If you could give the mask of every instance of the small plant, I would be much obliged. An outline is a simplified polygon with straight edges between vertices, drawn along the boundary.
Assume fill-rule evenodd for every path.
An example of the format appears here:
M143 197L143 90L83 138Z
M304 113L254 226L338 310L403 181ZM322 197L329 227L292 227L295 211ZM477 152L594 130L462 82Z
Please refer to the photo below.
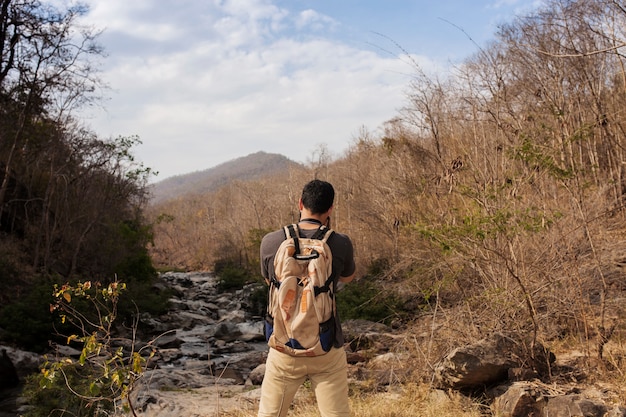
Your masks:
M217 286L219 291L224 291L240 289L244 287L244 285L252 281L251 277L247 270L243 267L231 262L217 262L214 269L218 280Z
M29 386L25 391L35 405L24 417L40 415L63 415L67 413L77 416L94 416L106 415L120 406L126 412L130 412L136 416L130 397L133 390L146 368L147 360L155 354L149 342L143 349L135 350L135 341L115 337L113 326L117 316L117 307L120 295L126 290L126 284L116 281L106 285L87 281L74 284L55 285L53 295L54 301L50 307L50 311L57 314L62 324L71 326L77 332L66 336L66 343L81 348L80 358L74 359L58 356L53 359L47 359L43 365L39 376L30 380L29 385L37 384L37 388Z
M253 291L249 294L248 301L248 312L254 316L262 316L266 313L267 307L268 293L268 289L267 285L259 283L260 284L255 284Z
M392 292L387 293L383 291L379 283L374 282L364 279L347 284L344 289L339 292L337 296L337 306L341 319L363 319L378 322L387 322L399 315L403 315L401 302L396 294Z

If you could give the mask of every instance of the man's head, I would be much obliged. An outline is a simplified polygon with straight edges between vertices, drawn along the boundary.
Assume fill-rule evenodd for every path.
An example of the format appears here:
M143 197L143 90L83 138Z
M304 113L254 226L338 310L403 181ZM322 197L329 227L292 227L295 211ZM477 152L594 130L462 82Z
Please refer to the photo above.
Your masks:
M328 182L316 179L309 182L305 185L302 192L301 201L302 205L312 213L310 214L323 214L329 211L333 205L334 197L334 187Z

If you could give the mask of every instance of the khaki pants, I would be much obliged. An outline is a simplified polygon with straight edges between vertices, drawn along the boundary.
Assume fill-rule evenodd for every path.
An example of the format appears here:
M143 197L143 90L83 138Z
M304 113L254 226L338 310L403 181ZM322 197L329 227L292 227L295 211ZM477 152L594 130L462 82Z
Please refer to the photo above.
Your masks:
M290 405L298 389L308 376L315 392L318 407L322 417L350 417L348 397L347 366L346 354L343 348L333 348L327 354L316 357L293 357L270 348L266 364L266 370L262 385L258 417L282 417L286 416Z

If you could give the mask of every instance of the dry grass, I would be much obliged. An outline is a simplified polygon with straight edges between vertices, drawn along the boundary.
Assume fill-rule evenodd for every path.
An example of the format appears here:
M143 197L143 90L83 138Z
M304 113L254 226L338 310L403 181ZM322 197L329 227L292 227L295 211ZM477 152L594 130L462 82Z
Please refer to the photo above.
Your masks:
M491 415L490 408L457 393L448 393L432 390L426 385L407 384L394 386L385 392L374 393L368 392L359 392L358 388L351 393L350 398L352 415L362 417L482 417ZM293 404L289 415L301 417L319 417L314 395L310 388L305 385L300 390ZM221 417L256 417L257 407L252 405L245 409L231 410L220 413Z
M457 393L445 393L441 391L432 390L426 385L417 385L409 384L397 388L389 392L357 396L352 398L351 407L354 415L362 417L412 417L416 416L425 417L473 417L484 416L488 409L474 401Z

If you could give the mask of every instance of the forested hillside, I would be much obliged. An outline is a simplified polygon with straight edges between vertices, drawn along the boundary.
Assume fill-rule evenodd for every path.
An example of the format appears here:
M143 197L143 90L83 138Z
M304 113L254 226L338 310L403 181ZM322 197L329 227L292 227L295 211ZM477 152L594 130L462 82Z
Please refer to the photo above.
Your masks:
M332 226L352 237L357 252L360 278L353 286L377 289L363 305L391 307L385 320L425 325L414 333L430 335L425 341L411 340L407 348L416 349L418 371L427 381L432 364L450 347L499 330L526 340L530 349L539 341L555 348L568 344L618 372L625 370L617 359L623 353L626 221L624 194L626 190L626 57L626 9L619 1L557 1L501 27L491 42L448 74L432 77L416 65L405 108L383 126L383 133L363 132L343 157L293 172L288 176L230 183L214 193L152 207L151 215L155 222L154 259L160 264L192 269L231 262L249 270L251 277L258 274L258 244L263 233L297 219L296 203L303 183L315 176L331 181L338 191ZM401 302L393 304L381 289L387 289Z
M291 167L297 167L298 164L281 155L267 153L261 151L229 161L208 169L167 178L150 186L152 204L157 204L187 195L193 195L206 194L217 190L221 187L233 181L249 180L285 172Z
M52 322L57 317L49 313L53 285L78 280L100 282L104 285L119 279L133 284L134 297L141 308L158 308L156 304L149 307L147 297L135 297L157 277L146 249L151 233L142 213L148 197L146 186L151 170L134 161L132 150L140 142L138 137L100 138L73 117L75 110L98 99L100 83L96 64L103 52L97 41L97 30L78 26L78 20L84 9L80 6L58 10L46 2L5 0L0 2L0 333L3 341L37 351L47 348L53 331Z

